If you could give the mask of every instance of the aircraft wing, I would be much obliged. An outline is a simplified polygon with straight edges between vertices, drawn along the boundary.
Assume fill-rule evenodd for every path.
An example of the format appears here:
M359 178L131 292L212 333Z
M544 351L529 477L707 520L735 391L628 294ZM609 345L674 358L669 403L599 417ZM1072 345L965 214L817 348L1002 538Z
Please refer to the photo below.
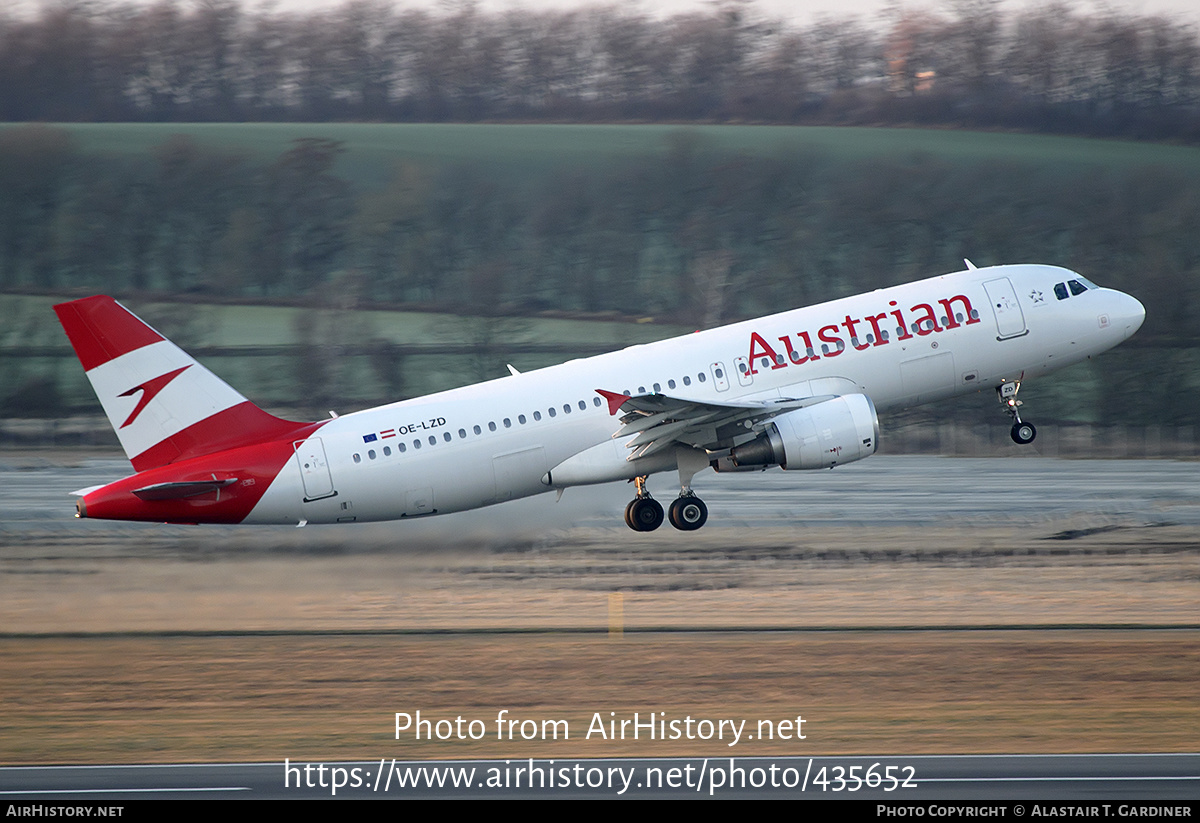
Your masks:
M782 413L827 401L837 396L830 394L800 398L776 398L767 400L726 403L693 400L655 393L630 396L600 389L595 390L608 402L610 414L621 412L621 428L611 436L615 439L633 437L626 445L631 451L627 461L649 456L677 443L708 450L732 447L734 434L757 433L757 425Z

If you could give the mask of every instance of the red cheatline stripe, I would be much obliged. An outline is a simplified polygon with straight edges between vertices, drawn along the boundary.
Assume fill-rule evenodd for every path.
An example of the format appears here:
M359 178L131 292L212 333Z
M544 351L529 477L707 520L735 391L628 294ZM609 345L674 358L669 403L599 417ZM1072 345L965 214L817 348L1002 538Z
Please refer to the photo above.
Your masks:
M165 339L108 296L94 296L54 306L61 323L85 370L89 371L124 354Z

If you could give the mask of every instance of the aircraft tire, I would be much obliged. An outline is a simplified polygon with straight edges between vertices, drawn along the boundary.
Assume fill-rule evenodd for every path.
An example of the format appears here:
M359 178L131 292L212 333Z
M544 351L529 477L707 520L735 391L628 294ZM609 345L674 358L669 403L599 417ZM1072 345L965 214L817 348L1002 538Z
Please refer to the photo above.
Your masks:
M1036 429L1033 424L1026 422L1014 424L1010 432L1011 438L1014 442L1020 445L1026 445L1032 442L1036 437Z
M663 507L656 501L649 497L634 499L627 509L627 521L634 530L647 532L656 530L662 524L664 517Z
M676 528L683 531L691 531L699 529L706 523L708 515L707 507L700 498L692 496L678 498L671 503L668 512L670 523Z

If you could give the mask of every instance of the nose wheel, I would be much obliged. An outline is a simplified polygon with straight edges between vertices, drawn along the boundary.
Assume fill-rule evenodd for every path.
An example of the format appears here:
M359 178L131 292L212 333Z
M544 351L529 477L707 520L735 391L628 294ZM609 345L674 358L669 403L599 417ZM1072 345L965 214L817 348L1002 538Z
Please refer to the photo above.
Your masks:
M1036 436L1036 429L1033 424L1026 422L1018 422L1013 425L1010 432L1010 436L1014 442L1021 445L1032 443Z
M1022 402L1016 398L1020 387L1020 380L1001 384L997 389L999 400L1005 406L1005 411L1014 421L1010 432L1011 440L1020 445L1026 445L1034 441L1036 437L1036 427L1031 423L1022 420L1019 411Z

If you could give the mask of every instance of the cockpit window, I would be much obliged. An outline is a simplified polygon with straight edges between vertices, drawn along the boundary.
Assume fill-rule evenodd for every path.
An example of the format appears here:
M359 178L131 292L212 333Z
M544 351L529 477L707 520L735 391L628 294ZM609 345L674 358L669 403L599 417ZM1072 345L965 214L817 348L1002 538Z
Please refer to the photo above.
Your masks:
M1067 299L1068 295L1067 288L1065 283L1059 283L1054 286L1054 292L1058 300L1062 300Z
M1086 286L1078 280L1073 279L1067 282L1073 295L1078 295L1086 291L1088 287Z

